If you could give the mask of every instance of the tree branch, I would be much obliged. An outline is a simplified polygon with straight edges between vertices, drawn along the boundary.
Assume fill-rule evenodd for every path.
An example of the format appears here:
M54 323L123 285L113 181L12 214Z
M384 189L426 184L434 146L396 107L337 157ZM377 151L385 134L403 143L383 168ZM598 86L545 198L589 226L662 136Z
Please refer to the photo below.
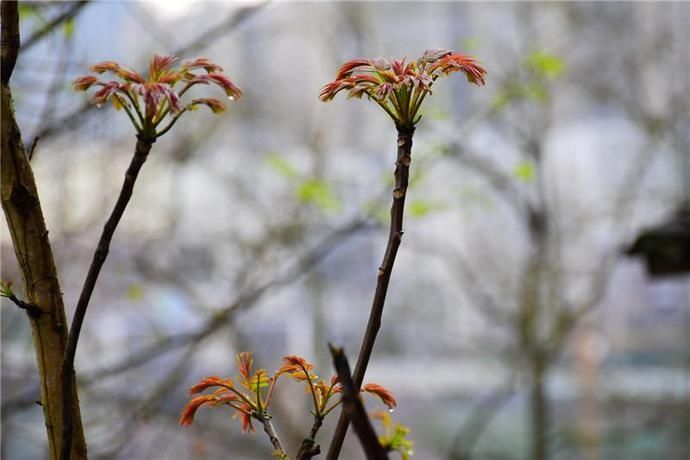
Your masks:
M343 389L343 413L347 414L349 419L351 419L356 433L364 450L367 460L387 460L388 456L384 448L380 445L376 434L359 395L359 387L350 374L349 364L342 348L336 347L331 344L329 344L334 366Z
M397 126L398 131L396 168L394 173L395 181L388 242L381 266L378 272L377 283L368 322L352 378L358 390L362 383L380 326L388 287L393 267L402 236L404 206L408 183L414 127ZM327 457L328 460L337 460L348 429L349 419L347 411L343 410L339 419Z
M323 423L324 416L320 414L314 414L313 423L308 437L303 440L296 456L296 460L309 460L315 456L319 455L321 452L320 446L315 443L315 438Z
M227 32L234 30L241 24L260 11L270 3L270 1L264 1L256 5L244 6L233 12L229 15L219 24L207 30L199 36L184 46L176 50L173 54L177 56L182 56L194 53L199 51L205 47L207 43L214 43Z
M86 1L79 1L74 3L66 10L61 14L57 16L31 35L21 47L21 51L25 52L39 42L44 37L61 24L72 19L78 15L83 7L84 7L90 2Z
M270 416L265 415L260 418L260 420L263 426L265 432L268 436L276 452L282 454L281 460L283 460L283 458L287 458L287 455L284 449L280 440L277 436L273 427Z
M61 377L63 385L67 390L63 392L62 402L64 407L68 407L72 403L73 395L70 383L74 381L74 361L80 333L88 305L101 269L108 255L110 243L121 218L132 195L134 186L139 172L147 158L155 140L139 137L132 160L126 173L124 182L115 206L105 225L92 261L78 301L69 334L62 366ZM70 460L70 447L72 435L73 421L68 412L63 412L63 422L61 460Z
M14 295L9 296L5 297L12 301L15 305L21 309L25 310L28 315L32 317L35 317L41 314L41 309L35 303L31 302L26 302L19 299Z
M1 185L2 205L10 232L14 251L21 269L28 306L34 304L43 314L30 316L41 390L41 400L47 432L50 460L56 460L61 447L60 433L62 429L62 420L66 417L73 421L74 428L71 433L70 442L74 459L86 459L86 451L78 403L75 397L69 406L60 405L64 391L60 377L60 364L65 347L65 339L67 334L64 307L52 251L33 173L21 137L21 133L16 122L12 94L8 85L17 59L20 45L18 7L17 2L1 2L0 9L2 18L1 49L2 94L1 99ZM66 414L62 413L66 406Z

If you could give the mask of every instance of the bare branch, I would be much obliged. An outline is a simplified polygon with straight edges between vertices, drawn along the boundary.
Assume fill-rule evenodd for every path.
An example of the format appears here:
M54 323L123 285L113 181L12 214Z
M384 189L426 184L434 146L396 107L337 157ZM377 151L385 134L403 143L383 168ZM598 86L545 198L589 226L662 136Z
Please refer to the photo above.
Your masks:
M71 446L73 425L74 421L70 413L63 409L70 407L74 398L72 384L74 377L74 361L81 330L88 305L101 269L108 255L110 243L121 218L131 198L136 180L140 170L147 158L154 141L140 137L137 142L134 154L125 175L125 180L114 208L105 225L86 277L76 308L66 345L64 358L62 364L61 378L64 390L62 399L63 411L61 460L69 460L71 456Z
M86 0L84 1L79 1L74 3L66 10L61 14L57 16L38 30L32 35L22 44L21 49L22 52L26 52L57 27L63 23L72 19L78 15L81 11L90 1Z
M176 50L173 54L178 56L182 56L195 53L204 48L209 43L217 40L221 37L228 33L236 30L240 25L270 4L268 0L257 5L245 6L234 11L223 21L219 24L207 30L196 38L192 40L186 45Z
M359 394L359 387L350 374L349 364L342 348L329 344L334 366L343 389L343 413L346 413L351 421L368 460L387 460L388 456L385 450L380 444L371 422L367 414Z
M32 302L26 302L19 299L14 295L6 296L7 298L17 305L17 307L26 311L28 315L34 317L40 315L42 312L39 306Z
M403 220L405 199L407 194L414 128L410 127L397 126L398 131L396 168L394 174L395 180L388 241L382 263L378 271L376 287L368 321L355 368L353 377L357 390L361 387L362 383L381 323L389 283L398 249L401 243L403 232ZM327 457L330 460L337 460L347 432L349 421L347 411L342 410Z

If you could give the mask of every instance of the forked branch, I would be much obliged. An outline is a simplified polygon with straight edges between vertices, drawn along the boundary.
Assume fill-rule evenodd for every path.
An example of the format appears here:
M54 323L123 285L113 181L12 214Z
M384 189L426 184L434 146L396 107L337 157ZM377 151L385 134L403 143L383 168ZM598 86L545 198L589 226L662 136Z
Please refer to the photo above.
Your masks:
M359 394L359 390L350 373L349 365L343 349L329 344L334 366L343 389L343 413L348 415L352 422L356 433L364 450L367 460L387 460L388 456L386 451L379 443L378 438L371 422L367 414Z

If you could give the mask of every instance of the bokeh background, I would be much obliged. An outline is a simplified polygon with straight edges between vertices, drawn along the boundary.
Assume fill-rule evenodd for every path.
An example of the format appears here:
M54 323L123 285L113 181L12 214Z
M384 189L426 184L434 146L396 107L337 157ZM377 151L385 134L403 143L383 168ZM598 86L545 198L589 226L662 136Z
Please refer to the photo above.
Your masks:
M476 56L489 71L486 87L476 88L457 75L437 83L416 133L404 239L393 275L383 323L367 378L391 388L400 403L392 418L412 429L416 459L589 459L690 459L690 278L687 273L651 277L643 257L624 254L644 231L673 220L690 196L690 3L490 3L384 2L199 3L171 2L24 3L20 14L23 42L64 13L70 18L21 50L12 82L19 123L28 146L38 136L33 162L70 319L99 234L118 191L136 139L126 117L110 108L93 109L69 84L93 63L110 59L142 71L154 52L208 57L219 63L245 94L220 117L203 110L188 116L154 146L112 247L86 319L76 363L87 439L92 459L269 459L271 447L262 432L242 436L239 423L225 410L201 411L191 429L176 425L188 387L204 375L235 375L234 354L251 349L260 367L277 369L284 354L300 354L316 363L321 375L331 375L327 341L343 345L353 363L362 335L385 242L395 148L395 127L375 104L341 98L325 105L317 99L321 86L332 79L339 64L354 57L419 57L426 48L449 48ZM2 302L2 459L33 460L47 457L35 360L27 318L10 303ZM274 409L275 426L293 454L310 426L309 401L301 386L286 381L278 388ZM21 283L6 225L2 222L2 277ZM342 459L362 458L361 449L350 432ZM327 446L336 417L331 415L318 439Z

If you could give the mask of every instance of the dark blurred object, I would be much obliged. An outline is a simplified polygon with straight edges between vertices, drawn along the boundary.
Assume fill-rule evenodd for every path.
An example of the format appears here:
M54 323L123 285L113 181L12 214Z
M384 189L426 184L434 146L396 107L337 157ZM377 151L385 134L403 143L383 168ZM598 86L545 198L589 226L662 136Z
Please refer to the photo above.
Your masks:
M631 247L627 249L626 254L630 256L639 256L645 259L649 274L653 277L659 277L690 272L690 202L680 207L676 213L666 222L645 231L639 236Z

